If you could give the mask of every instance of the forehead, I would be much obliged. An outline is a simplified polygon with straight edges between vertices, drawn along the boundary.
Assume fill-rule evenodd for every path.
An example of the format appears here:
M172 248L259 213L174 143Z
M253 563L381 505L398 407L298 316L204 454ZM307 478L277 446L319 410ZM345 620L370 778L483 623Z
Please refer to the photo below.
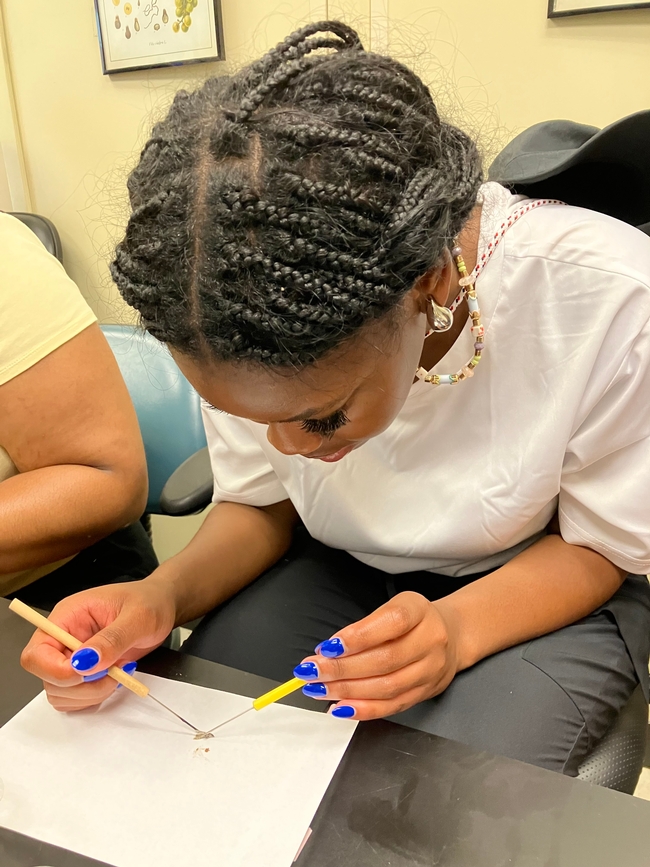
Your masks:
M284 421L300 416L306 417L326 414L342 406L354 392L370 383L379 388L390 377L391 361L397 342L375 328L347 342L345 346L311 365L295 370L289 368L275 369L252 363L207 361L192 359L172 351L180 368L201 396L217 408L234 415L264 423Z

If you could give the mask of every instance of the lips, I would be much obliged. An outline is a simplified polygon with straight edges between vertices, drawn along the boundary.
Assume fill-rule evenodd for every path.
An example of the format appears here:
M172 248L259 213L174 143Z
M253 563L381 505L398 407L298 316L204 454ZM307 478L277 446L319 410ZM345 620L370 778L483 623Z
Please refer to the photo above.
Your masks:
M342 459L354 449L354 445L350 445L328 455L313 455L308 457L330 463L336 462Z

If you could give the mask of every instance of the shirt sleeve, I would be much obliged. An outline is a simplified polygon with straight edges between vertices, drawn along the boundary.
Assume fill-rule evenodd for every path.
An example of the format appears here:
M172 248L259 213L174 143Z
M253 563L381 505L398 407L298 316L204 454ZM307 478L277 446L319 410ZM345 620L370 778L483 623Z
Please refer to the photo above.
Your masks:
M15 217L0 213L0 386L22 373L95 322L96 318L75 284L67 275L60 262L48 252L35 234Z
M559 500L559 516L562 535L567 542L594 549L620 568L632 573L645 574L650 572L650 376L650 321L634 341L612 381L586 415L569 442L563 468Z
M288 495L254 433L252 422L217 412L202 400L202 413L209 451L214 483L213 502L233 502L260 507L266 506L288 499Z

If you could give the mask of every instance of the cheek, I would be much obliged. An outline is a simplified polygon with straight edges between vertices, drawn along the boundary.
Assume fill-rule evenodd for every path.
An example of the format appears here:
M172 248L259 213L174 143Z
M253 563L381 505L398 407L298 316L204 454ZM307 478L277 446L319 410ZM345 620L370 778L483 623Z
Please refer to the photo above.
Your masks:
M410 366L403 371L397 372L379 386L371 386L360 394L348 413L351 423L343 428L343 435L349 435L351 439L360 439L375 436L384 431L391 424L402 408L407 398L413 379L413 373Z

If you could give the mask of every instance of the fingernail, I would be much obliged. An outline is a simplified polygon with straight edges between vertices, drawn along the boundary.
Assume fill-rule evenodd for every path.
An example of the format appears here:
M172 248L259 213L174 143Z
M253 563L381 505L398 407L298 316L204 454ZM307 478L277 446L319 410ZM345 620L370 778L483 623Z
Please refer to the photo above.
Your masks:
M70 661L73 668L79 672L88 671L93 668L98 664L100 658L98 652L92 648L81 648L73 654Z
M90 675L83 676L83 682L91 682L99 680L105 677L108 673L108 669L101 671L94 674Z
M305 680L317 680L319 677L318 669L315 663L311 662L306 662L300 664L294 668L293 673L295 677Z
M122 670L126 673L130 675L134 673L137 668L137 662L133 661L134 662L129 662L122 666ZM120 689L122 686L122 684L118 684L117 689Z
M322 647L325 642L323 641L324 642L320 642L316 647L314 651L314 653L318 654L320 651Z
M321 698L327 696L327 687L322 683L317 682L315 683L307 683L302 689L303 694L312 698Z
M345 652L343 644L340 638L333 638L322 642L319 646L321 655L331 658L337 657L341 655Z
M355 713L354 707L342 705L334 708L331 712L332 715L338 718L349 718L353 717Z

